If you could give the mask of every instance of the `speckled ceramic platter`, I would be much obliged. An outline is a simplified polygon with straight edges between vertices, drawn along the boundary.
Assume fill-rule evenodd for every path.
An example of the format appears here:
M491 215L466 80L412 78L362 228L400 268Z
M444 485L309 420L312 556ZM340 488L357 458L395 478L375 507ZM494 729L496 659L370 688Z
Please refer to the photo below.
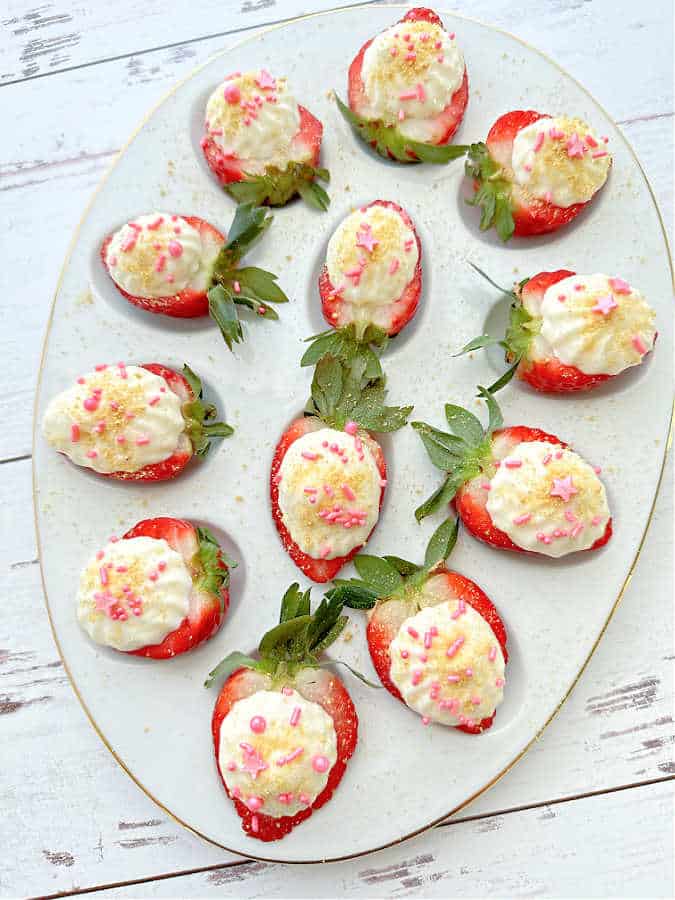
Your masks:
M273 860L316 861L362 854L409 837L455 811L495 782L523 753L560 706L592 652L628 580L647 527L664 460L671 412L670 380L672 297L667 247L653 197L633 153L613 123L579 84L536 51L494 28L445 14L445 25L456 32L467 61L471 94L458 142L483 139L493 120L511 108L578 114L609 139L615 162L606 188L573 225L550 237L500 243L493 233L479 234L476 211L466 205L462 161L445 166L402 166L382 161L365 150L340 116L328 91L345 92L347 67L362 43L399 17L401 9L369 6L301 19L247 39L210 62L172 92L145 122L99 189L81 225L58 289L46 343L37 407L38 422L49 398L99 361L191 363L237 433L173 483L146 487L97 479L51 451L36 432L34 464L36 514L49 616L74 688L101 738L142 789L184 825L231 851ZM423 243L424 291L417 319L385 353L390 403L415 402L415 417L441 425L443 402L471 403L477 383L489 384L501 367L499 357L451 358L452 351L505 315L493 290L474 275L466 262L472 260L505 285L546 268L619 274L641 288L657 311L660 338L647 364L584 397L545 397L515 383L499 395L507 423L535 425L558 434L603 471L615 522L615 537L601 552L554 560L495 552L462 533L451 566L480 583L502 613L510 637L506 697L491 730L478 738L437 726L422 728L419 719L391 697L345 676L360 716L359 745L338 791L328 805L279 843L263 844L245 836L216 774L209 729L215 693L201 687L206 674L230 649L253 650L260 634L275 622L281 593L300 574L280 546L268 505L268 472L276 439L305 403L312 373L298 367L303 338L323 329L316 282L327 241L335 225L353 206L377 198L397 200L414 218ZM320 214L297 202L278 212L271 230L246 261L277 273L292 302L281 309L281 322L251 322L246 343L230 354L209 320L184 321L148 315L124 302L102 270L97 251L105 234L135 215L157 209L200 215L225 230L234 214L234 204L218 187L201 158L199 142L205 99L226 73L261 66L288 76L296 97L325 123L323 162L331 171L331 210ZM219 635L196 651L163 664L106 651L87 641L75 619L75 590L82 562L110 533L120 533L141 518L165 513L208 523L240 564L232 579L232 609ZM418 559L438 519L417 526L412 510L439 482L412 428L384 439L391 484L371 549ZM351 626L332 652L372 676L361 616L354 612Z

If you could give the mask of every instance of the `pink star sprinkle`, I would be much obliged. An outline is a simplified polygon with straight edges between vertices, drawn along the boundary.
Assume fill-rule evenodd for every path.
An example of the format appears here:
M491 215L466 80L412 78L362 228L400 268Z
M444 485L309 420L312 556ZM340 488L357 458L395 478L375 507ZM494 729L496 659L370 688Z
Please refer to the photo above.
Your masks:
M277 83L275 78L265 69L261 69L260 73L255 80L256 84L263 90L270 89L275 89Z
M565 503L569 502L572 496L576 495L578 491L574 485L572 480L572 476L566 476L562 478L554 478L550 492L550 496L560 497Z
M370 228L366 229L362 228L358 233L356 239L356 245L367 250L368 253L372 253L374 249L379 243L374 237Z
M625 294L631 294L631 287L625 280L619 277L608 278L609 284L613 292L620 295Z
M618 307L618 305L611 294L607 294L600 297L591 309L594 312L600 313L605 316L608 316L612 310Z
M241 767L252 776L253 780L257 779L259 773L266 770L268 766L254 748L250 744L242 743L239 745L244 752L244 761Z
M571 158L583 158L586 149L585 145L576 132L574 132L566 142L567 155Z

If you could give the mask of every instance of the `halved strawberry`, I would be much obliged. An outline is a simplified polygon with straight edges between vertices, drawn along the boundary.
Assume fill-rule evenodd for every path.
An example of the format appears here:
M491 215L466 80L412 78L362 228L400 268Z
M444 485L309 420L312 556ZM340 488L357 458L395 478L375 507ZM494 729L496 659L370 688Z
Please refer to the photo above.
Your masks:
M298 131L290 140L290 160L283 170L270 161L262 173L254 174L246 169L250 162L221 146L222 128L215 129L206 121L206 131L200 142L208 165L226 191L238 201L275 206L285 205L290 199L298 194L312 206L325 211L330 201L324 189L317 184L317 180L329 181L329 171L318 167L323 130L322 123L302 105L297 104L299 119ZM255 119L261 114L267 115L267 103L277 104L276 79L263 69L252 95L248 86L254 83L237 73L230 76L216 90L209 101L223 102L218 92L224 92L226 103L231 103L238 110L248 105L251 112L246 114ZM243 125L250 125L252 121L245 119Z
M144 536L158 540L163 538L172 549L181 554L190 572L193 583L188 614L178 628L167 635L161 643L140 648L128 653L155 659L168 659L192 649L213 636L220 626L229 606L230 568L237 564L223 553L214 537L206 528L197 526L187 521L168 517L159 517L139 522L123 536L122 540Z
M402 133L396 120L374 119L368 117L370 106L362 76L363 61L366 52L372 43L372 39L366 42L350 65L348 76L348 108L336 97L339 108L345 118L363 140L384 157L401 162L419 162L444 163L465 154L467 147L447 147L462 120L468 101L468 79L466 68L460 85L451 96L442 111L428 121L429 139L425 141L413 140ZM437 13L422 7L409 10L398 24L402 26L406 23L424 21L435 27L443 28L443 24ZM406 52L414 65L415 55L414 43L401 44L401 59ZM411 87L424 89L424 69L415 76L418 80ZM428 42L429 34L420 36Z
M550 393L567 393L592 389L619 374L588 374L573 365L565 364L556 356L553 348L538 339L544 320L541 309L545 293L550 287L576 274L570 270L558 270L551 272L541 272L517 284L512 292L497 285L475 265L471 264L476 271L511 299L509 322L504 339L482 335L466 344L457 355L495 344L502 346L506 352L506 361L512 365L489 389L492 394L502 388L516 375L537 390ZM566 298L563 293L559 299L564 303ZM651 348L645 344L644 349L647 353Z
M169 480L178 476L195 454L202 458L208 454L212 438L231 436L235 429L223 422L212 421L217 415L216 407L212 404L204 404L202 400L203 394L201 381L194 371L185 363L182 374L158 363L141 364L141 367L163 378L172 392L180 398L182 403L181 411L185 424L185 431L181 434L178 446L172 455L166 459L146 466L133 472L119 471L103 476L121 480L139 482L152 482Z
M469 202L482 208L480 227L483 231L494 225L501 239L506 241L514 234L518 236L530 236L552 232L573 220L591 200L564 207L559 206L545 198L533 197L526 187L516 183L513 168L513 143L520 130L549 115L532 110L514 110L500 117L493 125L489 132L485 143L471 144L466 164L466 174L473 179L475 195Z
M211 224L196 216L180 216L176 221L183 220L199 231L202 241L203 258L206 268L195 276L199 281L199 288L188 287L176 294L158 297L143 297L132 295L123 289L114 279L114 262L108 254L113 235L106 237L100 249L100 258L120 294L131 303L149 312L180 318L191 318L210 315L218 325L229 348L243 340L244 334L237 310L237 306L244 306L263 318L278 319L278 315L269 304L287 302L288 298L276 283L277 276L256 267L239 267L242 257L262 236L274 219L265 210L246 203L238 207L227 238ZM182 255L183 251L177 240L153 242L155 224L151 223L153 229L144 246L143 265L153 265L158 272L166 263L167 255ZM135 253L136 244L121 252ZM149 251L155 254L150 264L146 257ZM157 221L161 224L165 217L158 216ZM136 224L135 228L140 233L143 229Z
M369 650L374 667L384 687L399 701L406 702L391 677L391 644L406 620L416 615L424 606L436 606L452 600L464 601L476 610L491 628L501 648L505 663L508 659L506 629L496 609L485 593L469 578L447 569L444 564L453 548L457 538L458 522L447 519L436 531L429 542L424 565L420 566L394 556L377 557L369 556L356 556L355 564L361 579L337 580L335 589L327 595L349 607L370 610L366 633ZM489 717L453 726L469 733L480 733L493 725L494 711ZM431 578L435 579L433 591L425 593L425 587Z
M358 553L363 544L354 547L348 554L329 559L309 557L295 542L286 525L279 504L279 481L282 462L292 444L310 432L329 427L341 432L346 431L353 436L356 445L360 442L372 455L380 475L381 482L379 508L383 504L387 475L386 463L382 449L370 431L386 432L396 430L404 425L412 407L385 407L382 402L384 395L384 383L382 379L368 380L337 358L328 353L317 365L312 385L312 396L304 417L294 420L279 440L272 461L270 475L270 495L273 519L284 548L299 568L311 579L321 583L331 580L346 563Z
M267 842L280 839L327 802L342 779L348 761L356 749L358 734L358 718L353 702L342 682L335 674L320 667L318 659L323 650L335 640L348 620L340 614L343 606L338 602L323 600L314 613L310 614L310 592L301 593L295 583L284 595L279 625L264 636L258 648L259 658L255 659L236 653L231 654L211 672L206 685L221 677L227 677L214 706L211 727L215 757L220 778L242 821L242 828L251 837ZM224 721L238 702L255 695L261 691L296 691L305 700L319 705L332 719L337 742L337 759L330 769L324 789L303 809L290 816L271 816L249 806L243 797L236 797L227 785L227 775L220 767L221 728ZM245 737L255 751L255 732ZM257 789L257 774L251 785L251 790Z
M530 442L545 442L565 448L566 444L557 437L540 429L527 426L513 426L502 428L503 418L495 399L488 389L480 388L478 393L486 402L489 412L489 424L485 429L474 415L465 409L447 403L445 409L446 417L452 433L448 434L422 422L410 423L420 436L433 464L446 473L444 483L414 512L419 521L444 504L453 502L466 528L477 538L500 549L528 552L514 542L509 535L495 525L487 508L490 481L501 464L520 444ZM612 533L612 521L609 517L603 534L586 550L595 550L607 543Z

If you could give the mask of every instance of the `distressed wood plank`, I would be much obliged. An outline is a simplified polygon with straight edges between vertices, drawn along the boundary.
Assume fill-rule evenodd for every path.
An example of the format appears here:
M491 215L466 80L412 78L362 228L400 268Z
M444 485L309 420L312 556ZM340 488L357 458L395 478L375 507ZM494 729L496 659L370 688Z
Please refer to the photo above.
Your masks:
M479 897L494 896L523 897L591 897L672 896L672 809L674 789L672 782L604 795L600 800L584 799L443 827L420 839L365 859L331 865L328 871L323 867L295 867L251 862L195 874L102 891L100 896L118 899L128 897L167 898L192 896L309 898L342 896L393 897Z
M54 647L44 613L30 519L29 460L0 467L11 474L3 478L0 498L6 542L0 549L0 566L9 570L2 595L13 598L0 625L0 720L3 726L4 765L0 769L0 805L10 816L5 838L4 879L0 884L2 894L45 893L96 885L137 878L213 865L235 858L199 841L174 823L147 799L117 766L87 722L67 682ZM672 622L663 616L663 607L673 592L669 560L672 537L672 486L664 485L653 527L633 580L607 634L572 697L538 743L512 772L459 816L491 817L505 810L673 775L673 747ZM636 622L659 625L636 628ZM31 823L28 834L21 821ZM362 860L353 871L366 867Z

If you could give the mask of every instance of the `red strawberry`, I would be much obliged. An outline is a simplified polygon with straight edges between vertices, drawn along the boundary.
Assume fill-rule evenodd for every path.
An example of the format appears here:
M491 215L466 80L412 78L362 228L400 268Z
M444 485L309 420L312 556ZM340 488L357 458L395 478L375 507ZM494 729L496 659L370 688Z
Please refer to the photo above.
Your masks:
M354 608L371 609L366 633L370 655L375 669L384 687L398 700L406 702L391 677L391 644L406 620L414 616L424 607L462 599L479 613L491 628L502 650L504 661L508 660L506 630L496 609L484 592L471 580L446 568L444 564L456 542L458 523L447 519L436 531L429 542L424 565L419 566L397 557L356 556L355 563L357 570L362 579L338 580L335 588L328 596ZM469 733L480 733L493 725L494 713L478 722L471 721L454 727ZM431 578L435 579L433 589L425 592L425 587ZM440 591L438 576L442 576Z
M216 763L221 780L242 821L242 828L251 837L267 842L282 838L329 800L342 778L348 761L357 746L358 719L354 705L341 680L334 674L318 667L317 659L322 650L334 641L346 623L346 617L340 615L341 603L323 601L311 616L309 591L302 595L296 583L287 591L282 604L280 624L265 635L259 646L259 661L235 652L211 672L206 684L210 685L214 679L225 676L226 680L216 702L212 719L212 733ZM250 808L243 794L237 798L227 785L227 773L220 769L221 726L237 702L256 695L260 691L283 691L296 690L304 700L320 705L333 721L337 742L337 759L329 772L326 786L305 808L289 816L272 816ZM255 746L255 733L252 729L249 741ZM257 776L250 788L259 790Z
M151 298L131 295L115 282L108 251L114 235L107 236L100 249L100 258L120 294L133 304L149 312L180 318L191 318L210 315L218 325L229 348L243 339L243 330L235 307L244 306L266 319L277 319L278 315L268 303L287 302L288 298L275 282L277 276L255 267L239 268L239 263L246 252L264 233L273 220L265 210L245 203L238 207L229 232L229 239L205 220L192 216L182 216L175 221L183 220L199 231L202 242L203 259L208 261L208 268L196 276L200 279L198 288L189 287L173 295ZM145 236L142 226L132 222L136 231L144 236L142 264L162 271L168 257L182 252L179 232L175 240L153 242L155 231ZM136 247L134 243L125 253L134 254ZM160 224L165 218L158 216Z
M417 309L421 293L422 281L421 256L421 244L413 222L407 212L397 204L390 201L376 200L363 207L362 212L374 206L379 206L396 211L407 227L413 232L418 252L418 259L412 279L408 283L400 297L391 304L389 326L384 330L389 337L398 334L413 317ZM355 324L350 312L346 309L340 294L330 280L327 267L324 263L319 280L319 288L324 318L332 328L341 329ZM358 326L361 331L368 326L359 320ZM380 326L370 322L370 327L381 331Z
M530 426L513 426L501 429L502 415L491 393L481 387L480 394L487 402L490 414L489 426L484 430L478 419L466 410L450 404L446 404L446 415L452 434L444 433L422 422L413 422L412 426L419 434L433 463L446 472L445 482L415 513L417 520L421 520L444 503L453 502L465 526L475 537L497 548L525 552L506 533L495 525L487 508L490 481L505 458L511 455L520 444L530 442L547 442L566 448L566 444L556 436ZM604 533L586 550L595 550L607 543L612 533L612 522L609 518ZM540 533L543 543L550 544L551 540ZM566 509L573 517L567 521L577 522L570 509ZM555 537L568 537L566 532Z
M468 101L468 77L465 67L463 79L443 110L428 122L431 138L426 142L416 141L404 136L395 121L368 119L369 105L362 76L364 55L372 42L372 38L361 49L350 66L348 76L348 95L349 109L338 99L338 106L345 117L365 142L369 144L381 155L400 162L445 162L464 154L467 148L447 147L462 120ZM400 23L424 21L433 26L443 27L443 23L436 13L427 8L416 8L408 11ZM424 89L424 70L420 70L420 83ZM403 42L400 47L402 55L407 50Z
M272 461L270 477L270 494L273 518L284 548L296 564L308 577L317 582L328 582L359 550L362 545L356 546L346 555L331 559L310 557L299 548L285 524L279 504L279 485L282 462L292 444L310 432L330 426L337 434L344 431L353 436L355 453L362 453L361 446L371 452L380 476L380 509L383 502L387 472L383 451L370 431L387 432L396 430L405 424L412 407L387 407L383 406L384 384L383 378L367 379L360 370L355 371L354 366L327 353L317 364L312 384L312 396L304 417L294 420L279 440ZM339 497L331 497L328 491L317 495L318 503L314 506L317 516L322 516ZM356 497L348 498L349 487L336 489L344 493L346 506L356 501Z
M202 399L202 387L200 378L185 364L182 374L160 364L142 364L141 367L163 378L172 392L182 400L181 410L185 423L185 430L181 436L178 447L170 457L157 463L150 464L134 472L119 471L104 476L117 479L138 482L148 482L163 481L177 477L195 454L203 458L208 452L211 440L216 437L227 437L233 433L233 428L223 422L212 422L218 412L213 404L203 404Z
M511 299L509 323L504 339L496 339L484 334L470 341L459 353L464 353L497 343L505 348L507 361L512 367L488 389L494 393L508 383L515 374L537 390L550 393L567 393L592 389L619 374L587 374L575 366L563 363L555 354L554 347L548 351L542 350L542 342L537 339L545 320L542 314L542 302L548 289L559 282L577 274L570 270L543 272L521 282L511 291L499 287L472 263L475 270ZM645 343L645 353L650 351L654 341ZM622 292L630 292L629 285L621 285ZM564 293L559 298L563 304L567 298ZM598 312L599 322L603 323L603 316ZM612 318L607 323L612 328ZM610 279L610 285L615 281Z
M562 207L545 199L533 197L527 188L516 183L513 168L513 143L519 131L548 115L531 110L516 110L501 116L490 129L485 143L471 144L466 165L466 174L473 179L475 194L470 204L482 206L480 227L482 231L494 225L500 237L506 242L512 235L529 236L551 232L570 222L590 201L574 204L568 207ZM586 146L584 152L591 152L591 146Z
M181 554L190 572L193 582L188 615L176 630L167 635L160 644L148 646L130 652L130 654L157 659L168 659L192 649L213 636L220 626L229 606L229 569L237 564L225 556L211 533L205 528L196 526L187 521L166 517L161 517L140 521L124 535L123 539L146 537L165 540L173 550Z

